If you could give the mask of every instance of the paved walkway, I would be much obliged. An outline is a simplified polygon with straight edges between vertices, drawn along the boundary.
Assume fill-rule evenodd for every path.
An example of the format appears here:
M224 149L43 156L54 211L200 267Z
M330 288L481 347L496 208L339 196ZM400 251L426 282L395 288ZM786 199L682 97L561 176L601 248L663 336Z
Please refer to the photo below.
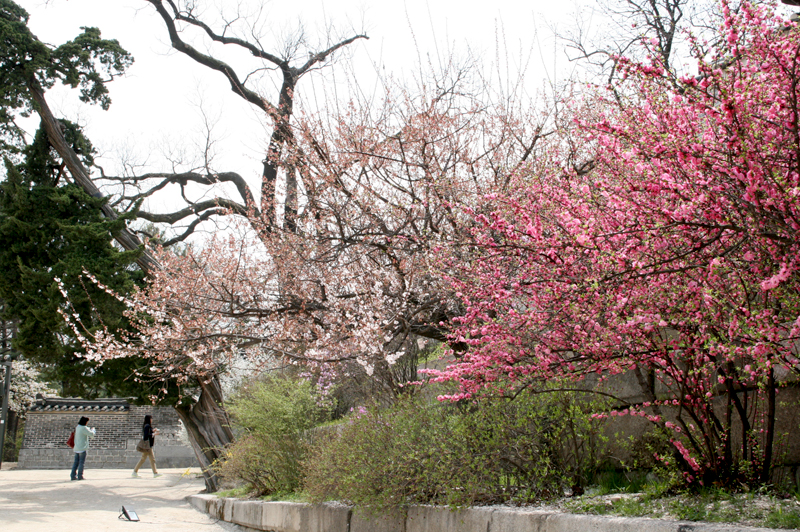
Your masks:
M202 478L198 478L199 470L164 469L162 477L154 479L151 471L140 471L141 478L132 478L130 470L108 469L86 469L84 481L69 481L69 470L29 470L7 469L4 465L0 473L0 531L5 532L64 532L111 531L228 532L242 529L215 520L191 507L184 499L187 495L199 493L205 487ZM142 521L136 523L117 519L122 505L134 509Z

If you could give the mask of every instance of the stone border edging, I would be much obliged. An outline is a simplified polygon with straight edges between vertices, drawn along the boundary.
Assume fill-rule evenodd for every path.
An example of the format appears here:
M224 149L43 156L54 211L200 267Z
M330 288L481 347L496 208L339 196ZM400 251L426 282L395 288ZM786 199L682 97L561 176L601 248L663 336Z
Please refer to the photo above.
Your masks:
M188 502L197 509L221 520L239 525L255 531L282 532L769 532L773 529L662 520L646 518L629 518L571 514L498 507L475 507L452 511L447 507L411 506L405 517L398 515L370 519L342 504L327 504L313 505L304 503L253 501L199 494L187 496Z

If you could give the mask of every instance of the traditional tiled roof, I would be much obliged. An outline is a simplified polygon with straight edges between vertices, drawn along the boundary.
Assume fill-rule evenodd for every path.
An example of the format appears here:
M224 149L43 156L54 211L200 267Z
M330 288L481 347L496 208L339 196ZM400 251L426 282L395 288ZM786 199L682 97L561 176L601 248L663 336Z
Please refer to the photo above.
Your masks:
M130 406L127 400L123 398L111 398L91 400L76 398L44 397L40 395L36 397L36 402L27 410L30 412L58 412L62 411L66 412L70 411L83 412L120 412L129 410Z

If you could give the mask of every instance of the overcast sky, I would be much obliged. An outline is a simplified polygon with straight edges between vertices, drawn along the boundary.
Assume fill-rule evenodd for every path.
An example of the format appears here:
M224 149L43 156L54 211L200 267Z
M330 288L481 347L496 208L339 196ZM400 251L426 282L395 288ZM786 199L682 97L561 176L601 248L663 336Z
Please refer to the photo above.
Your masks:
M224 77L171 50L163 22L145 0L16 0L31 14L29 25L40 40L55 46L75 37L83 26L99 27L104 37L118 39L136 60L125 76L108 85L113 103L109 111L79 103L76 90L51 89L46 96L57 115L81 123L100 155L96 160L110 176L120 173L120 160L146 164L135 171L170 171L173 160L187 163L173 168L182 171L198 167L205 140L204 119L214 124L214 170L239 172L258 195L263 160L271 128L261 112L233 94ZM572 66L554 44L553 27L565 28L573 24L574 12L583 0L549 1L496 0L492 2L427 0L374 1L354 0L295 0L287 3L256 0L197 0L201 6L208 6L203 18L213 21L220 5L228 10L242 3L264 7L263 17L267 22L266 48L285 42L285 35L302 23L309 40L323 39L317 50L326 48L325 35L346 36L364 32L370 37L348 47L348 52L320 74L302 78L299 85L300 98L310 99L322 89L330 90L330 76L344 78L351 67L361 82L374 78L376 69L399 76L412 76L421 61L441 62L452 52L459 57L477 57L487 71L515 74L514 70L525 67L528 91L533 93L567 75ZM147 200L143 208L153 212L172 212L181 204L178 187ZM265 83L261 92L274 103L276 88ZM223 56L237 65L242 56ZM39 123L32 119L27 126L32 132ZM219 231L223 226L206 227L207 231ZM243 78L249 70L243 69L238 74Z
M107 150L120 144L133 143L141 147L153 142L160 145L176 133L183 139L191 139L201 122L198 104L201 99L210 116L222 115L218 133L225 139L226 158L244 157L257 165L261 157L260 143L264 141L262 118L257 111L235 97L221 76L195 64L181 55L170 51L164 27L152 8L142 0L16 0L31 14L30 27L41 40L56 45L75 36L81 26L98 26L106 38L116 38L137 60L126 77L115 81L109 86L114 104L107 113L76 104L75 94L51 91L51 104L67 117L76 117L85 124L94 143ZM542 68L543 62L552 70L555 59L552 48L552 39L545 27L545 19L564 24L566 13L572 10L567 2L503 0L493 2L422 0L367 2L360 0L297 0L290 2L266 3L271 27L280 33L302 21L310 38L324 35L327 22L344 34L365 31L371 40L358 43L343 60L353 62L366 73L376 63L391 72L413 69L420 59L443 57L450 48L465 56L467 49L493 63L498 37L509 48L510 62L530 61L528 81L538 86L547 73ZM305 79L300 84L300 92L312 84ZM238 2L228 0L221 3L229 7ZM275 91L267 91L271 99Z

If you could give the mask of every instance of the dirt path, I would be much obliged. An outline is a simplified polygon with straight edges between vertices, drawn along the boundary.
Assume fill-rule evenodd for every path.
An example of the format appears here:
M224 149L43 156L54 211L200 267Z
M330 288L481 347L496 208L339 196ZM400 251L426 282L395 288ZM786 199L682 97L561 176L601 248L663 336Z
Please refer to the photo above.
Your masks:
M0 472L0 531L5 532L62 532L113 531L226 532L242 529L215 520L191 507L184 499L186 495L199 493L204 487L202 479L196 477L200 470L168 469L162 470L163 476L154 479L151 472L140 472L142 478L131 478L131 470L105 469L86 469L84 481L69 481L69 470L8 470L4 467ZM136 511L142 521L135 523L117 519L123 505Z

